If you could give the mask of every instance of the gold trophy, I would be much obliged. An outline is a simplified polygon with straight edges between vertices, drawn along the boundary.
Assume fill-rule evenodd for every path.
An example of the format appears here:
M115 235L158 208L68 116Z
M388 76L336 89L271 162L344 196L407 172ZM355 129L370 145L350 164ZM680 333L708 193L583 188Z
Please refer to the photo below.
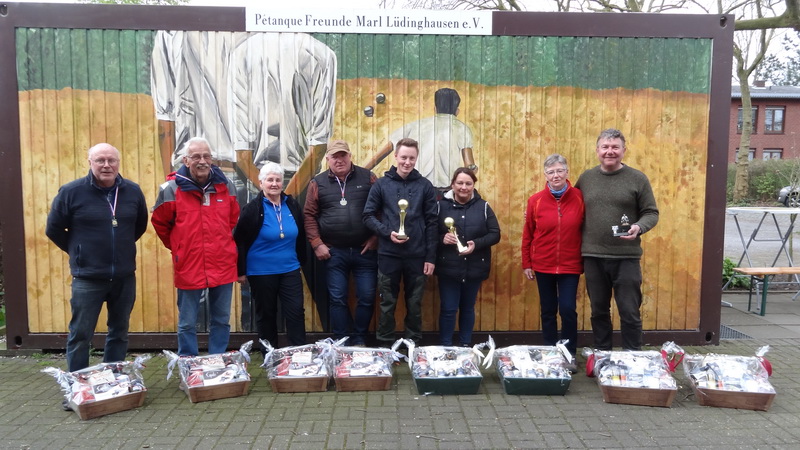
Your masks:
M400 222L398 233L396 237L399 240L407 240L408 236L405 233L404 227L404 223L406 215L406 210L408 207L408 201L404 199L400 199L398 202Z
M449 232L453 234L456 238L456 243L459 253L462 253L468 250L468 246L463 245L458 237L454 223L454 218L448 217L444 219L444 225L448 228Z

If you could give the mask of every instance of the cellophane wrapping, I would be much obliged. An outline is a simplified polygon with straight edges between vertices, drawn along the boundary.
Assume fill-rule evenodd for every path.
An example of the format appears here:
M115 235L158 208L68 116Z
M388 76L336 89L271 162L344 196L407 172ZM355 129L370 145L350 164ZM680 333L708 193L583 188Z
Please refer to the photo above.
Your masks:
M265 348L266 352L263 365L267 373L268 378L287 377L330 377L332 372L332 366L334 342L329 339L312 344L293 346L276 349L271 346L265 341L261 341Z
M336 346L334 354L334 376L338 378L351 377L374 377L378 376L382 377L386 376L391 377L393 372L392 368L395 361L398 361L404 356L389 348L375 348Z
M596 351L594 353L594 374L600 385L636 388L663 389L677 389L677 385L661 352L655 351Z
M169 359L167 380L171 377L174 368L176 365L183 384L189 388L212 386L228 383L246 381L250 381L250 376L247 370L247 366L250 361L249 353L253 341L248 341L237 351L199 356L180 356L167 350L162 351Z
M526 378L549 379L571 379L571 372L564 367L568 362L562 350L555 346L532 346L516 345L495 350L496 366L499 374L504 378Z
M67 372L54 367L45 368L41 371L55 377L65 394L67 400L77 405L115 398L133 393L146 391L141 372L150 356L144 355L138 357L133 361L126 361L111 363L102 363L80 370L72 372Z
M775 389L769 381L769 374L761 360L769 347L762 347L755 356L743 356L718 354L694 355L688 355L684 358L683 365L684 373L699 388L740 392L763 393L775 393Z
M433 346L413 347L411 362L412 375L417 378L439 378L462 377L482 377L479 365L483 356L477 349L468 347Z

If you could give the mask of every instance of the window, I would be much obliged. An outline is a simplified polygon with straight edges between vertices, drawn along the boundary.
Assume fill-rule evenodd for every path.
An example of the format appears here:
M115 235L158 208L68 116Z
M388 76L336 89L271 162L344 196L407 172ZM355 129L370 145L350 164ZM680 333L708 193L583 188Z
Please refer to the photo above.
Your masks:
M771 106L765 107L765 116L764 133L783 133L784 127L784 117L785 107Z
M776 148L766 149L766 147L763 151L763 160L777 159L781 159L782 153L782 149L774 149Z
M751 133L756 133L757 127L756 129L758 107L752 107L752 128ZM743 120L742 113L742 107L738 107L737 126L737 133L741 134L742 130L742 124Z
M749 151L748 156L748 160L751 161L754 159L755 155L755 148L750 148ZM738 161L738 157L739 149L738 147L735 152L735 160L733 161Z

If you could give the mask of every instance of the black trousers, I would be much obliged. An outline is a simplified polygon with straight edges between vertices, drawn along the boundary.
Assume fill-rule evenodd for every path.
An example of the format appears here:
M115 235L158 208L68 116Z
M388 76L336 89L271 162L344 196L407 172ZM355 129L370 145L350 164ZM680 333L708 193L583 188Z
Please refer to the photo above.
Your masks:
M640 309L642 302L642 295L641 291L642 277L639 259L619 259L584 257L584 267L586 284L591 306L591 319L595 348L601 350L612 350L613 325L610 312L612 292L616 302L621 324L622 345L624 350L640 350L642 345L642 325Z
M282 316L285 321L286 334L290 345L295 346L306 344L305 324L303 300L303 288L300 268L284 274L248 276L255 313L256 328L260 339L265 339L274 347L278 348L278 301L280 301Z

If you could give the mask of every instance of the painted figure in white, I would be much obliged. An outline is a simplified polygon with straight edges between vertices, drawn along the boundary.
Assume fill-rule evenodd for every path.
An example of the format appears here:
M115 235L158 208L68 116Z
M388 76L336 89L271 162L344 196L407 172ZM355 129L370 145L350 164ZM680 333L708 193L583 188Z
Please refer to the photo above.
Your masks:
M459 113L460 97L456 90L449 88L443 88L436 91L434 100L436 115L408 123L390 135L390 141L395 143L404 138L410 138L416 140L419 144L419 156L416 169L436 187L445 187L450 185L452 175L458 167L467 167L473 170L477 170L472 152L473 140L471 129L456 117Z
M235 165L240 172L252 180L257 179L258 169L267 161L279 162L290 177L301 166L311 146L325 143L331 136L335 103L336 55L330 48L310 35L301 33L218 32L194 31L157 31L152 55L151 86L161 139L162 162L167 174L181 160L178 151L189 137L198 136L206 138L214 149L222 167Z

